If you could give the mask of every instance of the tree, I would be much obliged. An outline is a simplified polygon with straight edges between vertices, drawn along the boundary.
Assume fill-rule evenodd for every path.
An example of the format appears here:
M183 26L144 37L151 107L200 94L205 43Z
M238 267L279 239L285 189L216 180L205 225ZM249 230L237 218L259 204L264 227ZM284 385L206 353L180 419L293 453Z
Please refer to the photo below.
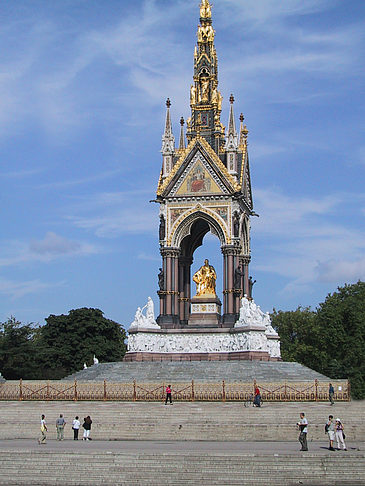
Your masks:
M125 330L117 323L104 317L101 310L90 308L82 308L69 311L68 315L51 315L46 319L46 323L40 330L40 341L41 347L40 358L43 365L43 378L59 379L71 373L82 369L84 362L91 364L94 354L101 361L107 362L114 361L121 361L126 351L125 339L126 335Z
M365 283L360 281L358 283L337 288L337 292L328 295L323 303L319 304L315 312L307 308L298 307L296 311L283 312L274 310L272 317L272 323L280 335L282 355L283 360L297 361L331 378L349 378L353 398L365 398Z
M328 295L324 303L320 304L317 309L316 324L320 330L318 346L326 355L326 360L321 362L321 372L335 378L347 376L351 382L352 394L355 398L365 398L365 282L360 281L355 284L339 287L337 292Z
M281 353L283 361L297 361L311 368L315 368L318 357L317 340L317 336L318 330L315 325L315 321L316 313L308 307L304 308L299 306L295 311L276 311L275 308L272 315L271 313L272 324L280 336L281 348Z
M4 378L11 380L21 378L28 379L32 379L37 368L36 358L37 356L37 346L36 342L37 338L38 330L33 324L23 324L14 317L10 317L6 322L0 324L0 370Z

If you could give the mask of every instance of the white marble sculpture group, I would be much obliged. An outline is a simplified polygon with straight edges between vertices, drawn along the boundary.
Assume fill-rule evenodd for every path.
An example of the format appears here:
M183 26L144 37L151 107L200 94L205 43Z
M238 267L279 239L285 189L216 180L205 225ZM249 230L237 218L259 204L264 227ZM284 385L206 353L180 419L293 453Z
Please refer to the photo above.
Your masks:
M152 298L148 297L147 304L142 308L138 307L135 316L134 320L131 324L129 329L134 330L139 328L148 329L160 329L160 327L157 323L155 319L154 312L154 306ZM143 312L146 308L146 313L144 316Z
M265 313L251 300L244 296L241 301L241 305L239 317L234 326L234 332L219 330L207 333L196 330L190 333L176 332L169 334L162 330L155 320L153 302L150 296L146 305L142 308L138 308L133 322L129 330L134 331L128 335L128 352L170 353L216 353L260 351L268 353L271 358L280 358L280 344L279 337L271 324L269 313ZM146 316L142 313L146 308ZM158 332L149 332L153 329Z
M278 335L274 329L271 324L270 316L268 312L264 313L260 308L253 300L248 300L246 293L241 300L241 305L240 309L239 318L235 324L235 328L248 326L253 325L265 326L265 333L272 335Z

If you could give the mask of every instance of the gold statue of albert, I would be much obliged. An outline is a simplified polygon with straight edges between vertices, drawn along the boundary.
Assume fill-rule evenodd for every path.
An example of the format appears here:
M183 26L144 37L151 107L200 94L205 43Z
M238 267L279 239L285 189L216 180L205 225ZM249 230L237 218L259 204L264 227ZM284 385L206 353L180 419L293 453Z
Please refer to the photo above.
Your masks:
M216 297L216 280L217 276L214 267L211 265L209 265L209 260L205 258L204 264L193 276L193 280L197 286L196 292L196 296Z

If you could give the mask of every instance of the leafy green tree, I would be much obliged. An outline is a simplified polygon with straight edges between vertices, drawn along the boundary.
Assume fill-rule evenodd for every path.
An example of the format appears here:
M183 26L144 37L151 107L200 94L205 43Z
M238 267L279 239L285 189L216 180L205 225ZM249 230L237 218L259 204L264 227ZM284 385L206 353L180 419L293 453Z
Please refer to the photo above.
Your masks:
M38 353L36 345L38 330L33 324L23 324L14 317L10 317L6 322L0 324L0 370L3 376L8 380L17 379L32 379L37 369L37 357Z
M273 327L276 329L280 337L281 345L281 353L283 361L297 361L314 369L318 358L317 339L318 330L315 324L316 313L308 307L305 308L299 307L294 311L276 311L275 308L271 315Z
M316 320L316 324L320 331L318 338L318 348L322 350L326 357L320 364L322 372L334 378L348 377L351 383L352 395L356 398L365 398L365 282L360 281L355 284L339 287L337 292L328 295L325 301L318 306Z
M40 330L40 342L41 348L40 357L43 367L42 374L44 378L57 379L61 378L68 374L82 369L84 362L92 364L94 354L101 361L106 362L122 360L126 350L125 340L126 336L125 330L117 323L104 317L101 310L90 308L82 308L69 311L68 315L51 315L46 319L46 323Z
M337 292L329 294L323 303L319 304L315 312L307 308L298 307L296 311L283 312L274 310L272 317L272 323L280 335L282 359L292 361L297 361L331 378L349 378L353 398L365 398L365 283L360 281L358 283L337 288Z

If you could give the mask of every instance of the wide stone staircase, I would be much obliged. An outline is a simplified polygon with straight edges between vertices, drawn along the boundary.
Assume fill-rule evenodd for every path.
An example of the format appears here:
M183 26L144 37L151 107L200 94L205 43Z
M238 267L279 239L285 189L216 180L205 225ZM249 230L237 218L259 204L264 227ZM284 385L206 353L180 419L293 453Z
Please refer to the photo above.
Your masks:
M364 456L317 456L309 452L306 456L289 454L265 456L253 454L228 454L224 452L207 454L193 453L176 454L172 453L137 453L131 454L127 452L113 453L54 453L43 450L15 454L0 452L1 466L0 485L13 485L101 485L109 486L120 485L159 485L164 484L177 486L184 485L202 485L206 486L225 485L258 485L273 486L290 485L363 486L365 481L364 464Z
M321 381L329 381L327 377L307 367L296 362L235 361L197 361L189 362L157 361L155 362L122 362L100 363L66 377L64 380L76 380L81 382L94 381L101 381L130 383L134 380L143 383L164 381L183 382L194 380L198 382L218 382L224 380L228 383L260 381L298 381L313 381L317 379Z
M358 425L364 422L365 401L356 401L337 403L332 407L326 402L315 403L311 402L265 403L259 409L248 404L237 402L175 402L172 406L154 402L13 402L0 402L0 439L26 438L30 439L38 436L40 415L45 414L50 431L49 438L55 438L55 422L61 412L66 420L65 439L71 439L73 432L71 428L72 419L77 415L82 419L89 414L93 419L92 433L93 439L106 440L162 440L167 438L171 440L244 441L297 441L298 433L295 426L299 419L299 412L304 411L309 422L309 441L325 440L324 426L329 414L339 417L345 425L347 434L350 441L364 441L363 429Z
M352 401L331 406L327 403L265 403L261 409L235 402L176 402L172 406L154 402L10 402L0 402L0 485L161 485L250 485L254 484L271 486L295 484L349 486L365 485L365 446L362 428L365 401ZM348 451L331 452L326 449L328 442L324 430L324 424L329 414L340 417L345 426ZM71 422L76 414L81 418L89 414L93 420L90 443L74 443ZM298 432L295 426L301 411L305 412L309 422L309 453L299 453ZM48 426L47 444L41 447L37 444L40 416L44 412ZM67 421L64 442L56 442L55 421L61 412Z

